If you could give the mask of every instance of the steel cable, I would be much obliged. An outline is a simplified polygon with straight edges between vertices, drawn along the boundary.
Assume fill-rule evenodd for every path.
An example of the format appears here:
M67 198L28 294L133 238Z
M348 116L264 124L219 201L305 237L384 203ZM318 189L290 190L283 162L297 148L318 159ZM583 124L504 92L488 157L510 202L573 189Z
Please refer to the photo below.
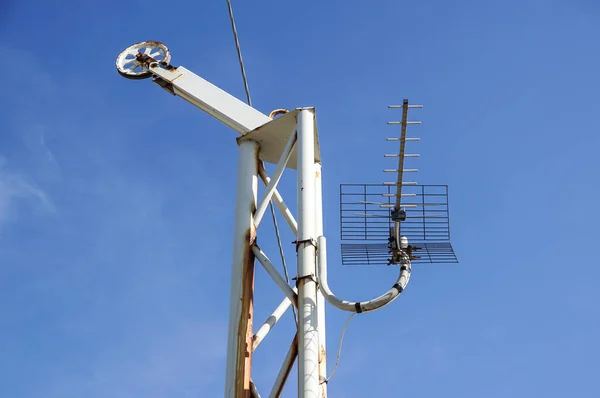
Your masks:
M236 27L234 17L231 1L227 0L229 15L239 62L246 95L248 105L252 106L251 98L244 64L243 60ZM290 284L289 276L286 263L278 226L272 200L270 200L270 207L276 235L286 281ZM292 310L294 314L294 319L297 325L297 318L295 309L292 306Z

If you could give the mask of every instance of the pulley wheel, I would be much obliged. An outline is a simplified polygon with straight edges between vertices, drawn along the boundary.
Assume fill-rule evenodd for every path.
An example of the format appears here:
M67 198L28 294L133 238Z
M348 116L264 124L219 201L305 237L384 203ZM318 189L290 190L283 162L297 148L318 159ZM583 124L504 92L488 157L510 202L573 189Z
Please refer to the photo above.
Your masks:
M144 79L152 76L152 73L136 60L136 56L140 53L147 55L155 60L155 61L169 63L170 61L170 53L166 45L155 41L145 41L131 45L120 53L116 61L116 67L119 74L128 79Z

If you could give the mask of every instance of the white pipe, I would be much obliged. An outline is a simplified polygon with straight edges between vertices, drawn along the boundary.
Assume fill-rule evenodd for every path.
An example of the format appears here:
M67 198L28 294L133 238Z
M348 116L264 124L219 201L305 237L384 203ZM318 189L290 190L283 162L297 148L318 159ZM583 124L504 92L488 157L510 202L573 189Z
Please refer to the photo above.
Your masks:
M276 268L270 260L266 255L257 245L252 245L252 251L256 258L263 266L267 272L284 293L289 300L297 307L297 303L298 297L295 290L293 290L290 286L277 270Z
M317 302L315 230L315 180L314 157L314 113L307 109L302 109L297 116L298 150L298 165L297 170L298 185L297 189L298 197L298 227L297 242L298 264L298 307L299 311L298 328L298 377L298 398L319 398L319 375L318 358L319 344Z
M327 398L327 383L323 382L327 379L326 332L325 300L321 292L317 290L318 331L319 333L319 381L321 388L321 398ZM322 193L322 165L318 163L315 163L315 231L317 236L323 236L323 216ZM319 265L317 260L317 270Z
M254 277L254 259L250 246L255 238L255 232L252 214L256 204L258 177L257 179L258 145L255 141L246 141L239 144L235 215L231 277L228 339L226 369L226 377L225 398L231 398L240 397L244 389L245 379L250 373L251 356L245 355L250 349L252 334L250 319L252 309L251 302Z
M282 153L272 177L265 190L254 216L254 222L257 229L269 204L275 189L280 179L291 156L294 147L296 143L296 139L297 135L295 129L290 136Z
M410 261L401 265L401 269L399 277L394 285L384 294L372 300L360 302L355 302L343 300L334 295L329 288L327 278L326 245L326 240L324 236L320 236L318 239L319 287L326 300L332 305L342 310L358 313L372 311L380 308L390 303L398 297L406 287L410 279L411 267Z
M253 343L252 350L255 351L258 346L266 336L273 328L290 306L293 303L286 297L274 311L258 330L253 337ZM295 293L298 290L294 289Z
M298 235L297 234L297 223L294 217L289 209L283 200L283 199L276 188L273 193L273 199L283 216L290 228L294 236ZM262 162L259 166L259 174L265 186L269 184L270 180L263 165Z

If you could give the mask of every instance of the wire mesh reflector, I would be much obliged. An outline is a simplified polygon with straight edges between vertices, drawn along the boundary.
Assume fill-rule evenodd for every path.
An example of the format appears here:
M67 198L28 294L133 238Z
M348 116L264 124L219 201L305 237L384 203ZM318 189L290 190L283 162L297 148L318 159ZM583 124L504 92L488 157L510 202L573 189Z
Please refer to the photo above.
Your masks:
M369 240L387 241L390 235L390 231L393 226L391 215L395 201L396 189L395 185L377 184L341 184L340 189L340 220L341 241L360 241ZM448 201L448 185L403 185L402 190L401 207L406 213L406 220L400 223L401 235L406 236L410 241L444 241L450 239Z
M367 265L388 265L391 255L387 244L341 244L342 260L342 264L350 266ZM458 261L450 242L420 242L411 244L419 249L412 252L415 257L412 261L413 264L424 263L457 263Z

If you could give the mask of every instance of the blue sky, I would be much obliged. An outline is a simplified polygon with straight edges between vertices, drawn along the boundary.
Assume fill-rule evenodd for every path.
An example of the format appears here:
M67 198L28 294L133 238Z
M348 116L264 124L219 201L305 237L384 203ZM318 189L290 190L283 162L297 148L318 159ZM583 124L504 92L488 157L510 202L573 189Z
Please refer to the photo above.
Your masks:
M316 106L324 167L325 232L329 239L330 286L342 297L361 300L378 294L396 279L396 269L340 266L338 195L340 183L383 182L389 145L383 139L396 131L384 123L399 116L386 106L406 98L426 106L419 113L419 183L450 184L453 243L461 264L415 266L406 293L388 309L354 317L346 334L340 366L330 385L331 397L401 396L420 397L459 396L465 398L599 396L600 334L597 246L600 123L598 117L600 6L596 1L434 1L233 2L254 106L265 113L280 107ZM120 50L139 40L160 40L170 47L174 65L182 65L240 98L244 97L225 1L166 3L85 0L45 2L0 2L0 50L5 59L0 121L0 398L217 397L223 392L236 160L235 133L178 98L171 97L148 81L126 81L115 72L114 61ZM289 313L256 352L254 378L263 395L267 395L292 335L293 322ZM256 319L260 323L283 297L261 269L257 270ZM328 346L330 369L346 315L328 307ZM262 246L273 260L278 257L268 216L259 232ZM286 200L294 204L293 172L281 187ZM284 396L295 396L294 376ZM294 265L293 246L287 245L288 262ZM284 243L293 240L285 230Z

